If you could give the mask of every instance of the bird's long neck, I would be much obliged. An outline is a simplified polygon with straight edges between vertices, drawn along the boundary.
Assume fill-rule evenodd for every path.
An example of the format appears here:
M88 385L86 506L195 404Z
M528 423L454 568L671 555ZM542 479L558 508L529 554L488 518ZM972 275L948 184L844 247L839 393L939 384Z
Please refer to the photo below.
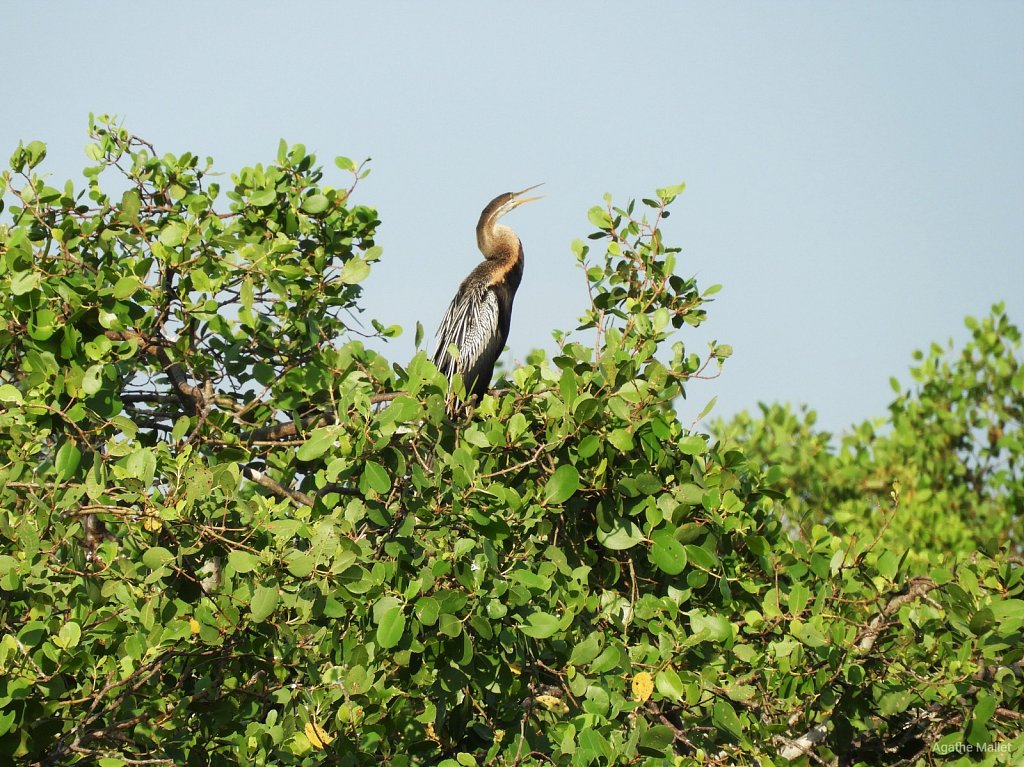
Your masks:
M478 226L477 235L479 249L486 259L490 261L499 261L514 260L518 258L522 248L519 239L512 229L504 225Z
M478 238L478 245L486 260L480 267L487 275L488 284L496 284L506 280L514 284L513 291L518 285L523 271L523 250L519 238L511 228L501 225L490 227L479 227L477 232Z

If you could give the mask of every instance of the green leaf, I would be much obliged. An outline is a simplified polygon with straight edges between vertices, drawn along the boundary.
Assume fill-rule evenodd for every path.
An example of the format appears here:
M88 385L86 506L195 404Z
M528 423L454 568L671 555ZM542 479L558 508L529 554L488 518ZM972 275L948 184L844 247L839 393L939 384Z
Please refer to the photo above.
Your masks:
M695 566L705 570L713 570L717 567L718 561L716 556L705 548L701 546L687 544L684 547L688 561Z
M94 395L102 388L104 366L101 362L88 367L84 375L82 381L82 389L85 394L89 396Z
M436 623L440 614L440 604L437 599L431 596L426 596L419 599L416 603L414 608L415 614L420 623L425 626L431 626Z
M121 219L130 223L137 223L139 220L139 215L141 211L141 198L139 192L133 188L125 192L122 196L120 207L121 207Z
M663 489L663 484L659 478L649 472L641 472L636 476L634 481L637 489L643 495L653 496L658 493Z
M655 679L655 687L659 694L668 699L677 702L681 701L685 693L685 689L682 681L677 672L669 666L656 674Z
M578 666L587 664L596 658L603 648L603 635L599 632L595 631L588 635L586 639L579 643L575 646L569 660L570 663Z
M81 628L77 622L73 621L69 621L62 626L58 634L54 639L55 644L63 649L70 650L78 645L82 634Z
M678 184L656 189L656 194L660 200L666 203L670 202L685 190L686 183Z
M717 401L717 396L711 398L694 420L696 422L703 420L711 411L714 407Z
M903 712L908 708L912 701L916 699L917 695L909 690L903 689L899 689L885 694L881 697L877 706L877 710L879 714L886 717Z
M791 589L788 596L788 604L790 613L794 615L799 615L805 608L811 595L810 591L801 583L796 583Z
M365 492L368 490L381 494L386 493L391 487L391 480L386 470L378 463L371 460L366 461L362 476L360 480L360 487Z
M898 571L900 560L900 556L889 550L885 550L878 558L876 566L880 575L887 580L893 580Z
M520 627L521 631L528 636L538 639L545 639L551 636L559 630L560 626L560 622L556 617L541 611L536 611L531 613Z
M993 610L988 607L984 607L976 612L972 617L969 624L970 631L978 636L982 635L992 629L995 624L995 620Z
M804 644L813 648L821 647L827 644L828 640L818 624L820 622L813 619L806 622L799 620L793 620L791 623L791 633ZM820 616L813 616L817 618L820 620Z
M113 295L115 299L120 300L127 298L136 292L142 285L141 281L136 276L124 276L118 280L113 289Z
M355 164L349 157L339 156L334 158L335 166L344 171L354 171L356 168Z
M659 333L665 330L670 319L670 313L666 307L659 307L654 313L651 320L654 331Z
M50 338L55 332L57 319L55 314L52 310L46 309L40 309L34 313L33 317L29 324L29 335L33 340L44 341Z
M142 561L145 566L151 570L156 570L175 559L175 555L166 548L155 546L148 549L142 554Z
M973 711L967 735L967 741L978 746L992 742L992 737L986 726L995 712L997 705L997 698L983 691L979 691L976 704Z
M642 735L638 744L638 749L640 753L648 756L663 757L674 741L675 735L673 731L670 727L663 725L656 725L651 727Z
M316 459L323 455L333 444L336 438L337 432L337 427L331 426L317 428L311 431L305 442L298 449L296 454L299 461L311 461Z
M10 292L14 295L23 295L36 289L40 285L39 276L34 272L29 271L25 272L19 272L14 274L11 279L10 286Z
M442 613L439 618L438 625L438 630L440 634L453 638L459 636L462 631L462 624L457 617L448 613Z
M571 368L566 368L562 373L559 382L559 386L563 401L567 408L571 409L579 393L579 383L576 376Z
M687 560L685 548L674 536L673 532L667 529L661 528L652 535L651 559L657 567L667 574L674 575L681 573L686 566Z
M28 155L28 164L30 168L34 168L46 157L46 146L43 142L37 141L31 141L26 145L25 150Z
M599 526L596 532L596 536L599 543L606 548L614 550L623 550L631 548L639 544L644 538L641 530L632 520L624 519L617 519L611 530L606 531Z
M22 404L24 401L22 393L17 388L10 384L0 384L0 402L12 403L17 404Z
M414 420L418 420L421 416L421 406L419 402L411 397L402 395L395 398L380 414L381 422L407 423Z
M360 258L354 256L345 262L339 276L339 280L345 284L359 284L370 274L370 266L366 261Z
M273 614L280 600L280 596L277 588L264 586L257 586L254 592L250 605L250 612L251 618L254 622L259 623L263 622Z
M253 194L249 199L249 203L256 207L268 207L275 203L277 199L277 193L275 189L267 189Z
M187 416L180 416L175 422L172 430L171 437L172 441L176 442L182 439L189 429L191 424L191 419Z
M242 574L251 572L257 568L260 561L258 557L252 553L237 549L233 549L228 554L227 560L229 567L237 573Z
M159 236L159 240L165 247L177 247L183 244L186 238L187 232L185 224L178 222L171 222L164 227Z
M287 566L289 573L298 578L306 578L313 572L316 563L314 558L308 554L298 551L292 551L286 558Z
M514 413L509 419L507 425L507 434L509 442L516 442L524 433L528 426L526 418L522 413Z
M326 196L320 193L316 193L304 199L301 206L302 210L308 214L315 215L323 212L328 209L330 202Z
M581 764L587 765L598 760L604 760L604 763L611 764L615 755L608 741L597 729L585 728L578 735L578 749L576 757L581 760Z
M58 451L56 456L55 465L57 472L57 481L61 482L66 480L73 476L80 464L82 455L78 447L71 440L67 440Z
M609 230L612 226L612 222L607 211L599 206L594 206L588 210L588 221L596 228L602 230Z
M690 619L691 629L693 633L715 643L727 643L733 639L733 627L727 617L722 615L706 615L700 610L694 609L687 613Z
M389 608L384 611L377 623L376 638L378 643L382 649L389 649L395 647L400 641L405 632L406 620L402 607L397 605Z
M730 734L742 743L746 740L744 734L742 725L734 710L730 704L723 699L717 699L713 707L712 720L714 725L720 729Z
M580 487L580 478L577 469L572 464L563 464L556 469L545 485L544 498L544 503L548 505L556 505L566 502Z
M130 476L142 480L144 484L148 485L152 482L155 472L157 463L155 454L151 448L139 447L128 457L125 463L125 468Z
M632 434L626 428L619 428L612 431L608 434L608 442L621 452L625 453L631 451L634 447Z
M693 435L689 435L680 439L679 444L679 451L686 455L699 455L704 453L707 445L703 436L697 434Z
M580 458L585 460L595 454L601 445L601 441L596 435L590 434L580 441L577 448L577 453Z

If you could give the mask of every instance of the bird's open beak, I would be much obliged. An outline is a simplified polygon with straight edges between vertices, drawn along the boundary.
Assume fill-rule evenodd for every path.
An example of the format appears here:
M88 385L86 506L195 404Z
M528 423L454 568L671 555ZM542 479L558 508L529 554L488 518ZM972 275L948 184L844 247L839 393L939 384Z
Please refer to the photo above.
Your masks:
M516 199L510 207L513 208L525 203L540 199L544 196L541 195L520 199ZM522 195L535 189L536 189L544 184L541 183L512 194L513 198L518 198Z

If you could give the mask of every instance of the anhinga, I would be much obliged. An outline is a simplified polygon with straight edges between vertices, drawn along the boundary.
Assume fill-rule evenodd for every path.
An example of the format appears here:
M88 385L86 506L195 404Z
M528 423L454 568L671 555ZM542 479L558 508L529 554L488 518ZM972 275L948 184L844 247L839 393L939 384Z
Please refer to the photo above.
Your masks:
M439 327L433 361L440 371L451 380L456 373L461 374L467 394L481 398L490 385L494 366L507 340L514 297L522 277L524 266L524 253L521 241L511 228L497 223L502 216L522 204L540 197L520 197L541 185L536 185L520 191L501 194L489 203L482 212L476 229L478 246L485 258L462 282ZM453 344L458 350L457 357L453 357L450 350Z

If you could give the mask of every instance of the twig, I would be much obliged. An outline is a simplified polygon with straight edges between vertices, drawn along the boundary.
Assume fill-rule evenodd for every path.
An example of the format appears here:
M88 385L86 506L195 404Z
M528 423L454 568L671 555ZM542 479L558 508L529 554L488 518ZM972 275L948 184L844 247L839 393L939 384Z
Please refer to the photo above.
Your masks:
M268 477L262 472L250 466L244 466L243 472L247 478L281 498L286 498L302 505L310 507L314 506L314 500L305 493L285 487L274 480Z

